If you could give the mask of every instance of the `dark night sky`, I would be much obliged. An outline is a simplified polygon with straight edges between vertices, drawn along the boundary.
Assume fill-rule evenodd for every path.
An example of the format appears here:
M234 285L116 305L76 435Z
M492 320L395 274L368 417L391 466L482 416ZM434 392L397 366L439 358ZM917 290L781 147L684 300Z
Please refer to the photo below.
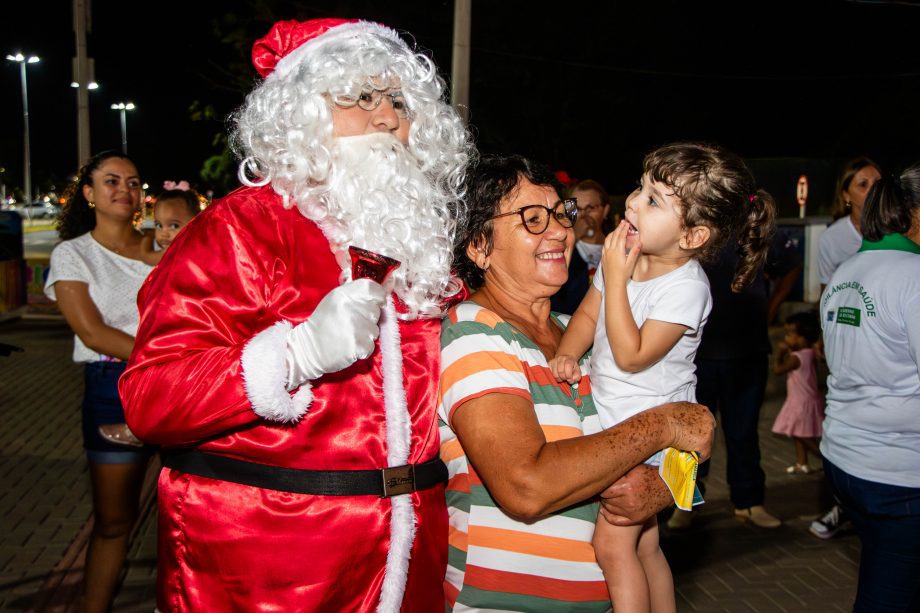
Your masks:
M551 11L534 11L535 3L475 1L473 6L471 123L482 151L523 153L548 162L579 178L598 178L614 192L627 192L636 178L642 155L653 146L672 140L697 139L721 143L750 159L762 182L771 190L775 165L759 158L799 158L827 183L843 158L868 153L888 170L920 159L920 0L892 2L810 0L786 4L761 0L720 4L671 0L565 2ZM121 146L118 116L108 105L117 100L133 100L139 108L128 116L128 147L151 186L184 178L204 188L198 175L203 160L214 152L212 137L223 128L220 119L240 104L256 75L232 46L220 40L215 26L246 17L246 48L275 18L364 17L410 32L422 48L429 49L445 76L450 70L453 1L416 2L227 0L220 3L168 0L131 4L94 0L90 48L101 89L91 93L92 151ZM5 7L0 33L4 54L20 49L41 55L43 62L28 69L34 179L64 178L76 168L76 95L69 85L73 45L71 0L31 1ZM6 167L5 182L18 187L22 181L22 115L18 69L7 61L0 76L0 166ZM190 122L188 108L196 100L215 105L219 118L209 122Z

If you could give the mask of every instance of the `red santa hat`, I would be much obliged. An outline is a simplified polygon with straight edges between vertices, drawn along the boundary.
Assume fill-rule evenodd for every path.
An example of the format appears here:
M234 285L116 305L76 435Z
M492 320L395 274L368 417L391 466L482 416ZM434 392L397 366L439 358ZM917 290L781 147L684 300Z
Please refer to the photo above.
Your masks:
M381 24L353 19L323 18L301 22L294 20L280 21L274 24L268 33L254 44L252 54L253 64L259 74L266 79L286 76L302 62L330 42L375 35L397 43L402 47L409 49L406 44L395 31Z

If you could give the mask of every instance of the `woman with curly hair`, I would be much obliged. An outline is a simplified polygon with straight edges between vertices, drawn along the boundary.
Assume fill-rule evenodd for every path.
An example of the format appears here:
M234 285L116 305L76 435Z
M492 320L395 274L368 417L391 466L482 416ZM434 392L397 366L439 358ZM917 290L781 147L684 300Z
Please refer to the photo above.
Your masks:
M106 611L110 606L127 549L129 534L138 514L139 493L150 449L142 447L131 448L110 442L100 435L100 425L125 422L116 383L131 353L139 320L135 297L151 268L141 260L143 235L134 228L133 221L141 205L141 182L134 162L125 155L110 151L97 154L86 163L69 189L58 225L58 232L62 241L53 251L45 292L58 306L75 334L74 361L85 364L85 388L82 409L82 430L91 476L94 519L84 574L83 611Z

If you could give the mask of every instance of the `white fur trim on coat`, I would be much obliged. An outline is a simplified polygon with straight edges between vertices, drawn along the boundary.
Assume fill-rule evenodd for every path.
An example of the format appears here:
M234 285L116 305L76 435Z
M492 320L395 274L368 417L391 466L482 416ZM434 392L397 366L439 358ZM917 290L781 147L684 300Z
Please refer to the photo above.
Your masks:
M393 299L390 295L383 310L380 326L380 346L382 354L382 362L388 465L394 467L407 464L410 452L411 428L406 399L399 326ZM398 613L401 608L408 576L409 560L416 533L416 519L410 493L391 497L390 543L377 613Z
M241 357L242 375L246 393L256 414L268 420L282 422L295 422L305 414L313 399L312 389L309 383L304 383L293 396L286 390L288 371L285 361L287 336L292 327L292 323L282 320L255 335L244 347Z

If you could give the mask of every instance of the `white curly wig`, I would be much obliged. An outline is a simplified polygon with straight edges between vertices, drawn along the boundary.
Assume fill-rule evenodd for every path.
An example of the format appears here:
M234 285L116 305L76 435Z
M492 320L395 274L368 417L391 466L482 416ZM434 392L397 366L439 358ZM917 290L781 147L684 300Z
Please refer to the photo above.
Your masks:
M472 140L456 111L444 100L445 86L430 58L412 50L394 31L379 24L360 21L338 26L301 45L280 60L271 73L249 94L244 105L234 114L233 148L241 161L240 180L250 186L270 184L283 199L285 207L297 206L307 217L317 222L334 244L328 228L347 222L333 205L330 191L336 158L329 94L354 92L370 81L382 88L398 85L409 107L411 123L406 151L432 188L419 205L432 208L445 226L441 235L424 244L416 245L412 251L449 250L436 271L402 271L403 281L394 290L410 309L409 317L438 315L445 298L458 289L449 282L450 248L456 226L464 224L463 187L466 167L476 155ZM430 276L426 282L410 277L421 274ZM432 289L432 274L441 278ZM334 245L338 255L344 245Z

